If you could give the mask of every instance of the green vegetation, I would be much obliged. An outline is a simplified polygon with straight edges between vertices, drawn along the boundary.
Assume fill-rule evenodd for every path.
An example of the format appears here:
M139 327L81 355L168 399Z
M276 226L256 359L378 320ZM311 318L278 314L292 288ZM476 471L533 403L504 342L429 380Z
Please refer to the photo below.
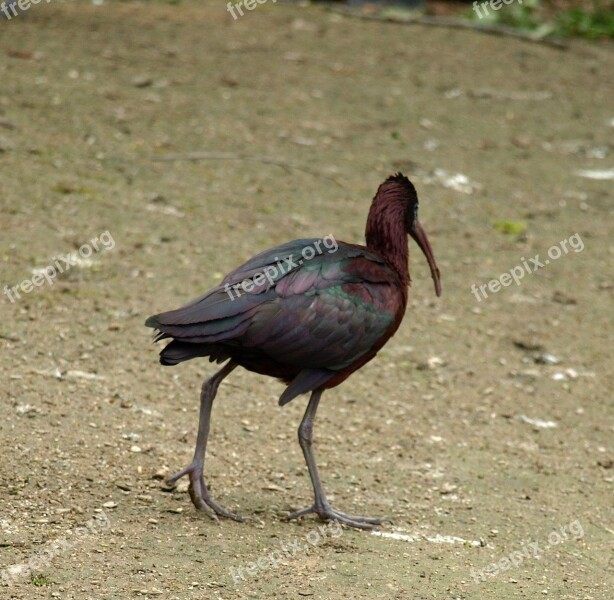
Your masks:
M473 20L486 24L503 25L532 33L537 37L544 37L550 35L561 37L568 37L573 36L594 39L606 37L614 38L614 3L610 0L606 2L595 0L591 9L581 8L573 8L557 12L552 19L547 18L544 8L539 0L525 0L521 3L516 1L508 5L504 5L495 11L488 7L481 9L482 18L473 10L469 11L469 17Z
M52 581L49 577L42 575L38 574L40 575L32 575L31 580L32 584L38 587L43 587L52 585Z
M560 35L584 37L590 39L595 39L603 37L614 37L614 5L603 7L595 3L593 11L589 12L580 8L576 8L564 11L557 17L557 30Z
M523 234L526 230L526 225L524 222L507 220L499 220L494 222L493 226L496 230L509 235L519 235Z

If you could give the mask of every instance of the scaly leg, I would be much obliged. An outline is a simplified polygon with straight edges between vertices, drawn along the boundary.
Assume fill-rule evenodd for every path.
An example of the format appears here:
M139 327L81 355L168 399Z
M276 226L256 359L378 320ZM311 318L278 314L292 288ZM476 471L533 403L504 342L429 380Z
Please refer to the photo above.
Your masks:
M312 449L313 423L323 389L318 389L313 391L303 418L298 430L299 443L302 449L308 468L313 487L315 500L312 506L293 512L285 518L289 520L313 513L317 514L321 520L328 520L337 521L350 526L362 529L371 529L389 519L385 518L375 518L360 516L352 516L332 508L328 502L325 495Z
M231 360L220 370L202 383L199 426L196 445L192 462L185 468L166 479L170 485L174 485L181 477L188 475L190 480L189 493L192 501L196 508L205 511L213 520L218 521L218 515L243 522L244 518L223 508L211 498L204 479L204 464L206 449L210 428L210 421L212 405L221 381L237 367L237 363Z

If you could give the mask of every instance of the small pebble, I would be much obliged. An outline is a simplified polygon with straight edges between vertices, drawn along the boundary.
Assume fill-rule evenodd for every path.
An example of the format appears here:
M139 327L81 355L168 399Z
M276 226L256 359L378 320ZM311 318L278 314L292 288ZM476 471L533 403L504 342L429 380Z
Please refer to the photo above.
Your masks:
M560 359L559 359L554 355L550 353L544 352L534 356L534 362L538 364L551 365L555 365L560 363Z
M153 479L160 480L165 480L169 473L169 468L165 466L157 470L152 476Z
M139 88L143 88L151 86L153 84L153 80L150 76L146 75L140 75L132 78L132 83L135 87Z
M174 489L179 493L184 493L188 491L189 487L189 481L185 480L180 480Z

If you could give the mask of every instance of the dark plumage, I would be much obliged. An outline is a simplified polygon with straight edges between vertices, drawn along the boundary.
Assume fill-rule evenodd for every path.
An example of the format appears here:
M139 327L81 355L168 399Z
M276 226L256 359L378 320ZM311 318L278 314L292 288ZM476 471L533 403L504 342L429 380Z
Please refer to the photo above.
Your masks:
M383 520L364 517L353 517L332 509L325 498L311 449L312 423L322 391L336 386L371 359L397 330L405 313L410 279L408 269L408 233L416 240L428 259L437 295L441 293L439 274L427 237L417 219L418 201L414 186L404 175L398 174L388 178L379 188L373 200L366 225L366 246L337 242L331 237L295 240L260 253L233 271L216 287L182 308L150 317L145 324L159 331L156 340L173 339L162 351L160 360L163 365L174 365L193 358L206 356L219 363L228 361L222 369L203 384L199 433L193 463L170 479L174 482L186 473L191 477L190 493L194 504L216 519L216 515L240 518L215 503L209 495L203 477L203 469L211 406L220 381L237 366L262 374L278 378L288 384L279 401L282 406L304 392L313 392L299 431L299 440L307 462L314 487L315 501L313 506L292 514L290 518L313 512L323 519L336 519L355 527L370 528Z

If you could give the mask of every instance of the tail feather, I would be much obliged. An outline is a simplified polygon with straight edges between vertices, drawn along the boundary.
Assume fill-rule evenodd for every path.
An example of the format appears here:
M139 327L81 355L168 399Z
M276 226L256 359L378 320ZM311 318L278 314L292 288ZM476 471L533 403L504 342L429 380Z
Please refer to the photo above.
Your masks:
M197 357L203 357L208 356L211 361L221 362L230 357L218 347L214 345L188 343L174 340L160 352L160 361L162 365L168 366L172 366Z

